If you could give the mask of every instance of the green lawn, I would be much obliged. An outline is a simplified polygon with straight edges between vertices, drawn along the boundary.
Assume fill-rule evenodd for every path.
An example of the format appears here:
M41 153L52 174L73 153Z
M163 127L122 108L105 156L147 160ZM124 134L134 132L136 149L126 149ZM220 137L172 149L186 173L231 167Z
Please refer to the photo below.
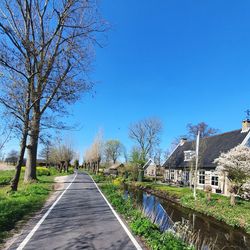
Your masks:
M54 180L55 176L62 175L53 169L50 171L50 175L42 175L37 178L39 178L38 182L29 184L24 184L22 180L23 180L23 172L22 170L18 191L13 193L9 192L11 188L7 185L0 187L0 243L9 235L9 231L15 227L17 222L25 218L25 216L30 215L41 208L45 202L53 188ZM1 181L5 178L12 177L15 171L0 171ZM45 174L48 172L40 170Z
M5 171L0 171L0 186L4 185L8 185L9 184L11 180L14 175L14 170L7 170Z
M250 233L250 201L238 199L236 206L230 206L229 198L218 194L213 194L210 202L207 201L205 192L198 190L197 195L197 201L194 200L192 190L186 187L178 187L168 186L164 184L159 184L144 182L139 182L137 183L133 183L133 185L142 187L149 188L157 192L157 191L164 192L167 197L174 198L183 206L216 218L221 221L223 221L232 226L236 226L241 227L246 230L247 233Z

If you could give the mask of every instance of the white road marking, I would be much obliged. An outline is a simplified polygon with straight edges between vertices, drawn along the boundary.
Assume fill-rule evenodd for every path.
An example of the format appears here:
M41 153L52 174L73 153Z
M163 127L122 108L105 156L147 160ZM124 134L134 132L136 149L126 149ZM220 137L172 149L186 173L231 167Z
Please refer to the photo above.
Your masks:
M39 228L46 218L50 213L62 197L72 184L77 176L77 172L76 174L72 181L71 182L63 192L57 199L53 204L43 216L32 230L26 237L22 242L17 249L18 250L22 250L26 245L32 237L34 234Z
M137 250L143 250L142 248L134 237L131 233L127 227L123 222L112 206L106 198L92 177L92 176L89 175L94 183L96 187L106 202L117 219L129 237L132 242L135 246Z

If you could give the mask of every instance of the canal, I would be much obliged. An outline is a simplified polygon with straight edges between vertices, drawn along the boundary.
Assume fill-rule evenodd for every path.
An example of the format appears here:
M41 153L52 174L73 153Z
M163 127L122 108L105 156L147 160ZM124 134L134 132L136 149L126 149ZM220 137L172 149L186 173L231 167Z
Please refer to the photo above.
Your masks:
M198 250L204 250L250 250L250 235L240 230L227 225L211 217L206 216L189 209L184 208L177 204L172 202L155 196L146 192L124 185L124 195L131 198L138 208L140 208L147 217L151 219L151 221L158 225L162 231L172 230L178 233L186 241L192 242Z

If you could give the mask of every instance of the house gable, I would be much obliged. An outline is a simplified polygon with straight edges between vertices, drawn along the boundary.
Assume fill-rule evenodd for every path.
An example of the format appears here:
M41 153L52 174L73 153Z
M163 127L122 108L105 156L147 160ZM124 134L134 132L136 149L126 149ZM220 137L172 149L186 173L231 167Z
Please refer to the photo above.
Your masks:
M229 132L225 133L203 138L200 142L200 157L199 162L200 168L209 169L215 169L216 166L213 161L223 152L227 152L231 149L241 144L245 141L249 143L250 132L246 133L242 133L241 130L236 130ZM168 168L182 169L190 167L190 163L184 161L184 151L195 150L196 145L195 141L189 141L181 145L179 144L178 146L163 165L163 167Z
M155 164L153 160L151 159L149 159L143 167L144 171L145 170L150 166L155 166Z

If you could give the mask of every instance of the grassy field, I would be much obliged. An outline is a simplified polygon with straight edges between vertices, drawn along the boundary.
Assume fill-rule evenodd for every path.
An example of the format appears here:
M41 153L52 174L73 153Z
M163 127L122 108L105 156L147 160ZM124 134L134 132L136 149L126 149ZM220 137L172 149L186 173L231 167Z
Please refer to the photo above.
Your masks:
M26 216L30 215L39 210L43 205L48 197L50 193L53 189L54 180L55 176L62 175L54 169L50 171L49 176L46 170L42 171L41 169L38 178L38 182L30 184L24 184L22 180L23 178L23 170L21 175L19 187L17 192L11 193L8 185L9 181L13 175L14 171L0 171L0 179L1 183L0 192L0 243L9 235L9 231L15 227L17 222L21 220ZM44 174L45 175L41 175L41 170Z
M238 198L236 206L231 206L230 203L229 198L218 194L212 194L210 201L207 201L205 192L198 190L197 195L197 201L194 200L192 190L186 187L178 187L168 186L163 184L159 184L144 182L140 183L133 183L133 185L150 189L154 190L157 194L159 191L161 195L165 193L166 196L173 198L183 206L213 217L230 225L240 227L244 229L248 233L250 233L250 201L243 200Z

